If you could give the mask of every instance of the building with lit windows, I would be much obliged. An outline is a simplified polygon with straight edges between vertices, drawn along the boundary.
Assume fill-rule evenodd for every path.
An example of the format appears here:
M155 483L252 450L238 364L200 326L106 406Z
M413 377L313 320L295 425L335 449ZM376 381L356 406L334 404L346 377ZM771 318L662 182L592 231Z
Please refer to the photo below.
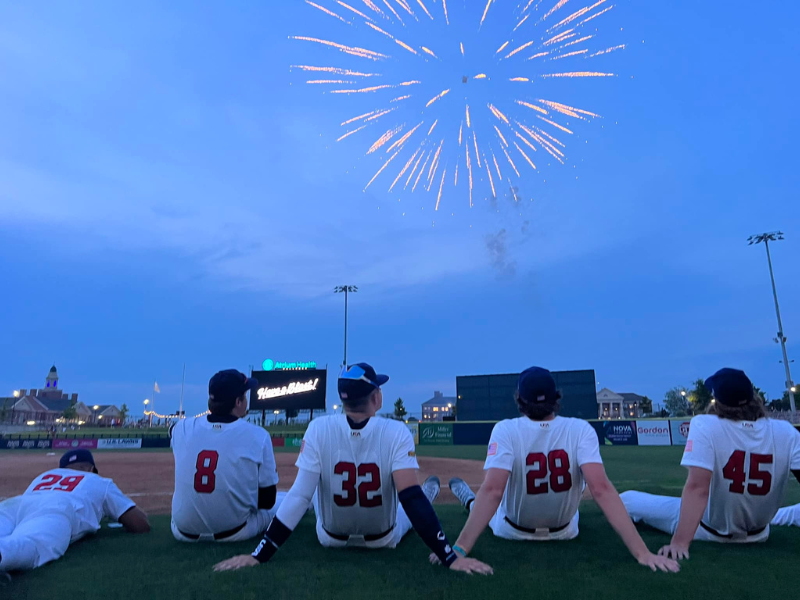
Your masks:
M442 421L447 417L453 417L455 412L454 408L456 404L456 397L445 397L441 391L435 391L432 399L422 403L422 422L438 421Z
M637 394L631 393L616 393L607 388L604 388L597 393L597 410L599 419L621 419L640 418L643 413L641 406L645 398Z

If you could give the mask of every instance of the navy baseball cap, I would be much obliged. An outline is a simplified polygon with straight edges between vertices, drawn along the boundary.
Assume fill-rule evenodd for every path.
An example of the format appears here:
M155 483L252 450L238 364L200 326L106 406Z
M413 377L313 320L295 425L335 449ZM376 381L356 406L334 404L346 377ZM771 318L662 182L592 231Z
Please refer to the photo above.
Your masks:
M92 465L96 472L96 467L92 453L87 449L80 448L67 451L60 459L59 464L59 468L69 468L72 464L81 463L87 463Z
M705 381L705 385L711 392L715 400L726 406L734 407L743 406L752 400L754 395L754 387L751 381L743 371L737 369L727 368L722 368Z
M243 373L235 369L228 369L217 372L209 381L209 397L218 403L234 403L236 399L244 394L249 390L253 390L258 388L259 384L257 380L248 377Z
M373 367L366 363L358 363L347 367L343 367L338 379L338 392L342 401L352 400L366 397L375 390L379 388L389 380L389 376L381 374L377 374Z
M538 367L531 367L520 374L518 382L518 395L523 401L528 403L545 402L552 402L556 400L557 390L555 381L551 373L546 369Z

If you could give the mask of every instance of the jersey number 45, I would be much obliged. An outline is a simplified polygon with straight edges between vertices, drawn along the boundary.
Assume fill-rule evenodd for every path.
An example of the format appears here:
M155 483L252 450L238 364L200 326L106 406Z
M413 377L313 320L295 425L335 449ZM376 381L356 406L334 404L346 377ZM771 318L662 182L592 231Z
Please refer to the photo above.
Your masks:
M382 505L382 494L375 494L371 498L368 494L380 491L381 483L380 471L377 464L373 463L362 464L357 466L353 463L347 462L338 462L334 468L334 474L343 476L342 485L342 494L334 494L334 501L337 506L348 507L358 505L365 508L377 507ZM357 477L368 478L357 485Z

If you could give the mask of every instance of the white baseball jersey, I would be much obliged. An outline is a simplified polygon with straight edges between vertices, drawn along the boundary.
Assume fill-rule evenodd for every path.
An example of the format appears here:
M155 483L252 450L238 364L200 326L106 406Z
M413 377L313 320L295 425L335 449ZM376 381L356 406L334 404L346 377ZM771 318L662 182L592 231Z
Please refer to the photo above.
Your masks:
M258 489L278 484L278 475L270 436L264 429L240 419L230 422L209 422L208 416L180 420L173 428L171 444L175 462L175 489L172 505L172 520L181 532L197 535L220 533L233 529L245 523L250 516L258 512Z
M111 479L105 478L93 473L61 468L48 471L34 479L22 496L22 505L27 515L40 511L45 512L61 512L71 519L71 541L75 541L87 534L100 530L100 521L105 517L116 521L126 512L135 506L134 502L123 494Z
M692 418L686 447L681 464L686 467L699 467L712 472L709 500L702 522L720 534L739 537L766 527L780 508L791 470L800 470L800 433L788 422L763 418L756 421L734 421L711 415L699 415Z
M418 469L413 438L403 422L373 416L362 429L351 429L345 414L316 418L308 426L296 467L321 475L318 490L319 516L325 530L336 535L377 535L389 531L396 523L398 498L392 475L395 471L405 469Z
M557 416L551 421L534 421L526 417L501 421L493 428L484 469L498 468L511 472L500 509L509 520L516 525L529 529L561 527L569 523L576 514L585 485L580 467L588 463L602 463L597 434L587 421Z

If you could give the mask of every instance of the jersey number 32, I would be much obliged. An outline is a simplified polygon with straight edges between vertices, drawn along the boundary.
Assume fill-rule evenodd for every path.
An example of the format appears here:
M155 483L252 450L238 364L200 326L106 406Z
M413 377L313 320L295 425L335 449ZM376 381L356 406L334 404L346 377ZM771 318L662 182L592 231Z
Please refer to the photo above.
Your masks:
M377 464L373 463L362 464L357 466L353 463L345 462L338 462L334 468L334 474L343 476L342 485L342 494L334 494L334 501L337 506L348 507L358 505L365 508L377 507L382 505L382 494L376 494L370 497L370 493L377 492L381 486L380 470ZM357 477L367 478L357 485Z

